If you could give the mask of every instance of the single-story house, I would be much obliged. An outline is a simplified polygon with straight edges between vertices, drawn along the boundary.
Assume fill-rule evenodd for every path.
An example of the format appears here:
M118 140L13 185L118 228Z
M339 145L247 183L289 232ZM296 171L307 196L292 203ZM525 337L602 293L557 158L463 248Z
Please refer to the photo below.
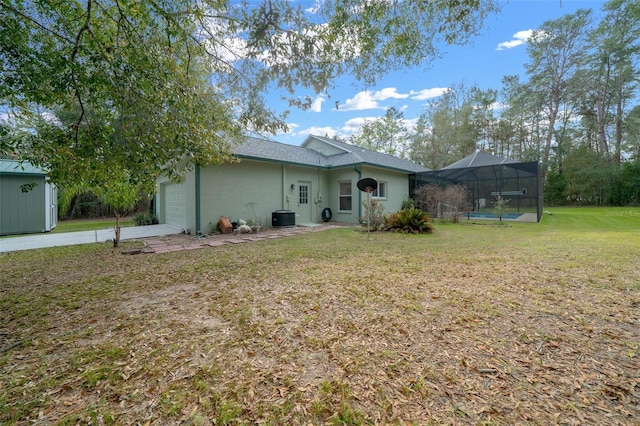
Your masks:
M0 235L48 232L55 228L57 224L57 190L56 186L47 181L46 172L27 163L22 163L14 160L0 159Z
M374 178L378 184L371 196L383 204L386 212L393 212L400 209L403 201L409 198L409 176L430 170L410 161L323 137L310 136L299 146L249 137L233 151L240 162L197 168L186 174L181 182L177 183L165 178L159 179L154 209L160 222L177 226L192 234L214 232L221 215L233 221L241 219L258 223L263 226L271 226L274 212L285 211L295 218L295 225L320 223L329 208L332 221L357 224L363 215L363 203L368 195L358 189L357 182L364 178Z

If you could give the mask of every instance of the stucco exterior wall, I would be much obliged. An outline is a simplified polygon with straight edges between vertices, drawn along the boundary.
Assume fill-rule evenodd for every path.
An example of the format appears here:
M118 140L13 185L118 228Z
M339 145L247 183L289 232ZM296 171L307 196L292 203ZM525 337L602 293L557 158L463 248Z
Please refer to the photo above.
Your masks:
M318 168L311 168L287 166L287 180L285 186L285 200L286 204L285 209L296 211L296 223L316 223L321 221L321 210L325 202L325 191L326 183L323 178L325 171ZM301 204L301 194L300 189L303 185L307 187L307 204Z
M201 221L202 232L207 233L215 231L220 216L226 216L233 222L239 219L257 221L263 226L272 226L272 213L277 210L293 210L296 214L296 224L321 222L321 211L326 205L327 171L316 168L249 160L244 159L237 163L220 165L203 168L200 173ZM307 206L300 203L300 185L307 187Z
M357 188L357 181L365 177L372 177L386 184L386 196L380 199L387 213L399 210L403 200L408 198L408 174L386 169L359 165L328 169L324 167L303 166L243 158L237 163L203 167L197 172L188 173L182 183L173 183L166 179L160 180L157 202L157 212L160 222L180 226L190 233L200 232L205 234L217 231L217 224L221 216L226 216L233 222L239 219L256 222L266 227L272 226L272 213L277 210L294 210L296 225L322 222L322 212L324 208L331 208L333 222L357 224L364 213L363 202L367 196ZM340 211L340 182L348 182L351 189L351 210ZM195 213L200 205L199 215Z
M359 223L359 218L364 215L364 208L362 203L366 201L366 193L364 193L357 188L357 182L363 178L370 177L375 179L380 182L385 182L387 194L385 198L380 198L379 201L384 207L384 212L389 213L400 210L403 200L408 199L408 179L406 173L401 173L378 168L362 166L354 168L344 168L333 170L328 174L328 193L330 200L330 207L333 213L333 220L346 223ZM352 202L352 209L349 211L341 211L339 208L339 188L340 182L347 182L351 182Z
M401 173L383 169L370 167L362 167L362 177L371 177L375 179L379 182L386 182L386 198L380 198L379 201L385 208L383 213L391 213L400 210L403 201L409 199L409 191L408 178L406 173ZM363 195L363 200L366 200L366 195Z
M200 175L201 183L201 226L204 233L215 231L220 217L225 215L231 221L236 221L240 218L246 220L259 220L262 226L270 225L272 211L282 209L283 201L283 165L264 162L242 161L238 163L214 166L203 168Z
M360 214L360 195L357 186L357 182L361 176L351 167L349 168L343 168L332 170L329 174L329 184L328 182L330 200L333 216L333 221L345 223L358 223ZM350 182L351 186L352 201L351 210L340 210L340 182Z
M238 163L221 165L203 168L200 173L201 221L201 232L208 233L215 231L220 216L227 216L232 222L241 219L254 221L258 219L262 226L271 226L272 212L279 210L293 210L296 214L296 224L322 222L322 210L327 207L332 211L332 221L357 224L363 213L362 204L367 195L357 189L357 181L362 177L373 177L387 184L387 198L381 199L387 213L399 210L403 200L408 197L408 186L406 174L373 168L362 168L360 174L352 167L331 170L248 160L243 160ZM352 209L348 211L339 211L339 182L350 181L352 194ZM300 204L300 185L308 185L308 207Z

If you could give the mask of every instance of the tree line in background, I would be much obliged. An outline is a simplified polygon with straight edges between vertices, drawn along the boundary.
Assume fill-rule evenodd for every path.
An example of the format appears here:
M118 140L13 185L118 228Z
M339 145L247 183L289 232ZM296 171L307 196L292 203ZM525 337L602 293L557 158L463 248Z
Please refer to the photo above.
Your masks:
M381 119L367 123L360 133L352 136L350 142L360 146L408 158L429 168L436 169L449 165L479 149L495 155L523 161L540 161L545 181L545 202L551 205L568 204L623 205L640 203L640 118L639 89L640 75L638 64L640 57L640 3L636 0L612 0L603 5L603 18L595 22L592 10L581 10L547 22L534 32L528 42L529 61L525 64L526 78L523 82L518 76L503 76L501 88L483 90L475 86L467 87L462 83L456 84L445 94L432 100L412 126L408 126L401 111L391 107Z

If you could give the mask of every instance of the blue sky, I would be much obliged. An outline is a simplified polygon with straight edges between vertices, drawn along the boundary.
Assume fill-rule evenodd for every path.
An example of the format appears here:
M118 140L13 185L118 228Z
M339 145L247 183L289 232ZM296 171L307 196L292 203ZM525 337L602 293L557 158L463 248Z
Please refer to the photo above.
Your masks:
M273 140L298 145L310 134L348 137L359 129L365 121L384 115L387 108L394 107L401 110L408 121L414 120L423 112L425 104L432 98L453 85L464 83L465 87L476 85L483 89L500 89L502 76L518 74L524 77L524 65L528 60L526 48L526 35L532 30L539 28L542 23L574 12L579 9L592 9L595 18L600 15L604 0L501 0L502 12L488 18L483 33L466 46L448 46L443 57L435 61L431 66L407 70L390 74L381 79L374 87L355 86L352 79L345 77L338 80L336 88L331 91L331 98L303 92L299 95L310 95L315 99L314 108L306 111L292 109L287 121L291 131L271 137ZM271 106L280 111L287 107L275 100Z

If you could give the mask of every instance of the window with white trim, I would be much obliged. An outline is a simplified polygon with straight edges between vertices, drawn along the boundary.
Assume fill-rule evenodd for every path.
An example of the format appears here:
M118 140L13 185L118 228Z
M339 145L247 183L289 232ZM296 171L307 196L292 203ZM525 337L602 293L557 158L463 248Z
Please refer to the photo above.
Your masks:
M371 194L373 198L378 198L385 199L387 198L386 183L387 182L382 182L378 181L376 190L374 190Z
M339 184L339 211L352 211L352 186L351 181L340 181Z

